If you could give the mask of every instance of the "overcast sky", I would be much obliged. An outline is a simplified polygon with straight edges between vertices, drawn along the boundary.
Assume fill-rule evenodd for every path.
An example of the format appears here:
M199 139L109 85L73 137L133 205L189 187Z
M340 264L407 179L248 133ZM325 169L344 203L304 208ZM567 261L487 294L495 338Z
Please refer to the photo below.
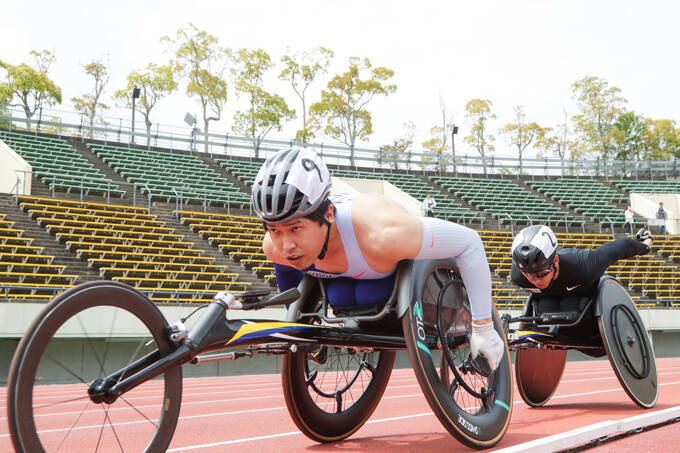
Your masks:
M376 0L312 1L284 0L208 1L35 1L5 1L0 18L0 58L14 64L29 60L28 52L33 49L53 49L57 58L50 77L62 88L63 103L55 109L72 110L71 98L91 88L81 66L97 58L108 57L111 80L104 98L109 103L114 90L124 86L127 73L144 67L148 62L165 63L171 56L160 39L190 22L216 36L222 46L232 48L263 48L276 63L289 49L294 52L325 45L336 53L328 76L311 88L311 102L315 100L330 76L345 70L349 56L368 57L375 66L385 66L395 71L396 93L371 103L375 131L366 144L377 147L401 135L401 125L408 120L416 123L418 144L427 138L430 127L440 123L439 97L443 99L454 122L461 126L456 149L463 150L462 137L470 132L464 117L465 102L473 98L490 99L498 119L491 124L499 155L508 146L496 130L512 120L512 105L524 105L528 120L550 127L563 120L563 106L571 117L575 112L570 86L574 81L587 75L600 77L621 89L630 110L649 117L680 120L679 69L680 3L671 1L584 0L558 1L380 1ZM183 128L184 112L200 113L198 104L185 96L183 87L152 111L152 121ZM267 88L285 97L291 107L301 108L289 87L276 79L280 66L270 73ZM226 115L218 125L211 124L211 132L229 132L234 112L241 104L230 89ZM296 119L281 132L273 132L269 137L291 137L301 121ZM113 118L129 114L119 110L107 114Z

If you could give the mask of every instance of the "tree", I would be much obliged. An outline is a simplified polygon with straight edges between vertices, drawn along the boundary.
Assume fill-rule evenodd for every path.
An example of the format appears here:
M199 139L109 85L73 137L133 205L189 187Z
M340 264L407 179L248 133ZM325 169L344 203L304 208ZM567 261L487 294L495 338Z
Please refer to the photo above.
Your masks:
M127 88L116 91L114 97L123 101L125 108L131 108L132 104L132 94L134 87L139 88L140 92L140 97L135 103L135 110L143 115L147 133L147 147L150 143L152 123L150 119L150 112L155 106L159 100L171 94L178 86L175 76L178 68L174 65L170 64L166 65L158 65L151 63L142 71L133 71L127 77Z
M487 132L487 122L497 117L491 110L492 102L489 100L480 99L476 98L469 101L466 105L466 117L472 125L469 135L464 138L464 141L476 149L482 159L484 174L487 175L486 156L494 151L494 147L491 143L496 139Z
M381 146L377 158L380 165L384 161L391 161L394 169L398 169L398 160L404 160L403 154L406 153L406 160L410 162L411 148L413 144L413 139L415 135L416 127L413 122L409 121L402 125L403 131L404 132L402 136L396 139L394 139L392 144L385 145Z
M667 159L672 156L676 157L680 157L680 130L676 125L676 121L665 119L654 120L650 119L645 119L645 129L642 134L642 138L640 146L644 152L640 155L640 159L659 160Z
M227 100L227 83L222 77L230 51L219 46L217 38L204 31L198 29L192 24L188 24L186 28L177 30L175 39L165 36L160 40L174 46L177 60L172 63L177 65L182 76L187 82L186 94L190 97L197 97L201 106L205 138L205 151L208 152L209 125L210 121L219 121L225 104Z
M622 159L639 160L640 156L643 151L641 144L647 124L642 116L639 116L632 112L628 112L619 116L613 126L610 136L616 155L616 159Z
M394 75L393 71L384 67L373 67L367 58L350 57L348 71L331 78L326 89L321 92L321 100L310 107L311 115L316 116L319 122L325 121L324 133L348 146L350 150L350 162L354 166L354 152L356 139L365 139L373 133L372 124L372 117L366 106L377 95L388 95L396 91L396 85L385 83Z
M248 104L248 109L244 111L237 111L234 116L234 131L250 138L255 152L255 158L259 157L259 150L261 141L272 129L281 130L281 121L295 117L295 110L290 110L282 97L268 92L263 89L263 77L265 72L273 66L270 56L262 49L251 50L247 49L239 49L235 56L235 63L237 67L233 69L236 93L247 98Z
M6 71L6 82L0 83L0 93L6 100L6 105L12 107L21 107L26 117L26 129L31 131L30 120L37 111L41 111L44 104L50 106L62 101L61 90L47 75L49 68L55 60L53 53L47 50L39 52L33 50L29 53L35 58L35 68L23 62L16 66L0 60L0 67ZM17 102L11 103L16 98Z
M453 159L446 152L448 149L448 139L454 126L451 118L447 118L446 110L446 106L440 96L441 125L435 125L430 130L430 138L422 143L424 153L433 157L426 156L422 157L424 162L436 161L442 167Z
M109 76L107 68L103 61L96 60L82 66L86 73L93 78L94 84L91 92L83 94L81 98L73 97L72 100L75 110L88 117L90 128L94 125L94 121L97 116L101 117L101 112L110 108L99 100L109 80ZM91 128L88 136L92 137L93 132Z
M509 143L517 148L519 163L519 171L518 175L522 173L522 157L524 152L534 139L544 131L536 122L527 123L525 118L524 107L520 105L513 106L515 117L514 122L506 124L499 132L507 136Z
M579 134L579 138L588 152L594 153L607 160L615 149L611 135L616 120L622 114L626 99L620 96L621 89L610 86L605 80L596 77L588 76L573 83L572 87L573 97L576 100L580 113L571 118L575 125L575 132Z
M293 90L302 103L302 113L303 127L296 134L296 140L306 143L314 136L313 128L309 127L307 121L306 93L308 88L319 75L327 72L327 68L334 55L332 51L324 47L320 47L292 56L286 55L281 58L284 68L279 75L279 79L289 81Z

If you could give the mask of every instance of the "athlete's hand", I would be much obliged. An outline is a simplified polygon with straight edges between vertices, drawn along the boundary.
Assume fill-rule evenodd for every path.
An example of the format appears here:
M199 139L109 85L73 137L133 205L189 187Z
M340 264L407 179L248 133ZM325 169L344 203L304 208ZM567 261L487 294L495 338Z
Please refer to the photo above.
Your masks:
M641 242L645 243L647 246L651 248L653 243L653 237L651 233L646 228L642 228L637 232L636 237L636 239Z
M470 338L470 347L473 360L479 353L486 358L492 370L496 370L501 362L505 349L505 344L499 335L495 330L492 322L481 324L476 324L472 321L472 334Z

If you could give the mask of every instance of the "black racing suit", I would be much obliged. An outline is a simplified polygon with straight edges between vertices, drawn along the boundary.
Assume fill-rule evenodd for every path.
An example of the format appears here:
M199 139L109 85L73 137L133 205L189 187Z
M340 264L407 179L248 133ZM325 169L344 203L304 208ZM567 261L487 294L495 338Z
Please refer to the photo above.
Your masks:
M631 238L623 238L604 244L592 250L570 249L561 249L556 253L559 257L559 274L548 287L542 290L534 286L519 270L513 262L511 269L511 279L514 284L526 289L534 294L534 304L527 307L525 314L530 315L564 311L582 311L596 293L599 281L608 267L619 260L645 254L650 251L650 247L643 243ZM599 337L596 320L591 310L576 327L560 327L560 335L577 338L595 344L599 341ZM604 355L604 350L583 352L596 357Z
M604 244L592 250L570 249L561 249L556 252L559 258L559 275L548 287L542 290L534 286L519 270L513 262L511 269L511 279L514 284L534 293L559 298L566 296L590 296L595 293L599 280L609 266L620 260L646 254L650 251L650 247L640 241L630 238L623 238Z

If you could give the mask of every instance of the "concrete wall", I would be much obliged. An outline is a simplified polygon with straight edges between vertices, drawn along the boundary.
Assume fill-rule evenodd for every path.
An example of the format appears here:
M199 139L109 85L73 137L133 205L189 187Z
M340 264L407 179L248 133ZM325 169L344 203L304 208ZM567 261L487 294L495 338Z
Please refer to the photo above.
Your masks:
M422 202L409 195L392 184L385 181L339 177L332 177L332 183L331 194L345 194L374 193L384 195L398 202L408 210L417 215L422 215Z
M660 194L636 193L632 193L630 197L632 210L641 216L649 219L652 230L652 234L658 232L659 222L656 218L656 213L659 207L659 202L663 202L667 215L666 227L669 234L680 234L680 196L675 194L670 194L666 193Z
M9 193L13 191L17 182L17 170L21 171L18 174L20 179L19 186L19 195L31 195L31 181L30 174L32 167L19 155L0 139L0 193Z

